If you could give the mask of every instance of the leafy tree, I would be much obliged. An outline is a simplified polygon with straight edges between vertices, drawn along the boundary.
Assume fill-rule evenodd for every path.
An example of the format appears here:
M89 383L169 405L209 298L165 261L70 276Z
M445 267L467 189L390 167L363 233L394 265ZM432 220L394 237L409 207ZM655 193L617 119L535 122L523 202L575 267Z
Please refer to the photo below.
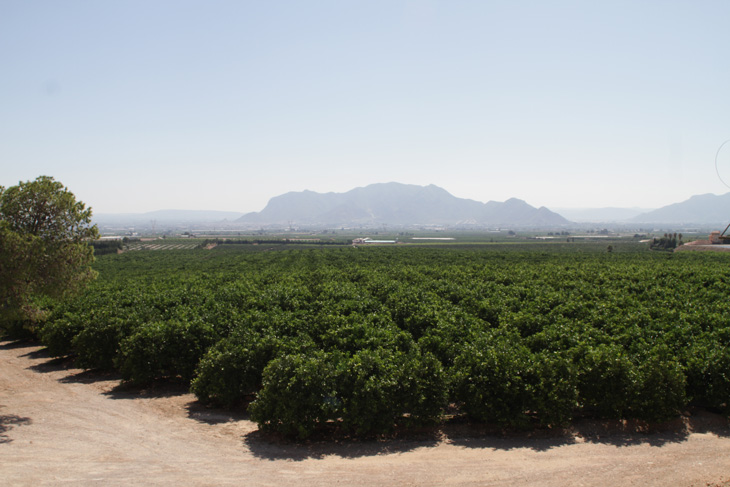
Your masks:
M23 182L8 188L0 187L0 326L9 329L24 324L32 328L47 315L46 309L47 299L62 299L77 292L97 274L89 267L93 260L93 249L88 243L99 235L96 226L91 224L91 211L59 182L48 176L41 176L33 181Z

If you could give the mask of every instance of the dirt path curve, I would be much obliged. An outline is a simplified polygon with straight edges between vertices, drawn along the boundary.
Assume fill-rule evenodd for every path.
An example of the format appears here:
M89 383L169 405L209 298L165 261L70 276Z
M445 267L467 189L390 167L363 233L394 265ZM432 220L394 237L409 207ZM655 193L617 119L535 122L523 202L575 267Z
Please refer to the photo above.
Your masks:
M679 428L646 435L609 432L587 425L569 434L538 438L470 437L452 434L447 437L335 444L319 443L304 445L272 443L260 437L254 424L244 418L199 407L191 395L172 391L158 391L141 395L118 392L116 378L85 372L49 358L38 346L2 341L0 353L0 485L256 485L481 485L599 486L612 485L639 486L730 486L730 431L726 420L705 413L689 420L691 432Z

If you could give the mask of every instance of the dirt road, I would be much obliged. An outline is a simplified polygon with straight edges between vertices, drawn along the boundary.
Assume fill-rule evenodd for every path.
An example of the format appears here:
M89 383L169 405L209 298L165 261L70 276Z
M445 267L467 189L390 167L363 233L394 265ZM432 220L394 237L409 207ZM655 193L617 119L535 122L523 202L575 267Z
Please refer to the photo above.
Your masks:
M274 442L262 437L245 417L199 407L192 396L171 389L133 394L118 390L116 377L88 373L49 358L38 346L20 343L0 342L0 484L5 485L273 485L365 485L596 486L615 485L638 486L730 486L730 430L726 419L705 412L652 434L628 433L617 425L579 424L572 432L534 437L465 436L454 431L408 439L362 442L294 444Z

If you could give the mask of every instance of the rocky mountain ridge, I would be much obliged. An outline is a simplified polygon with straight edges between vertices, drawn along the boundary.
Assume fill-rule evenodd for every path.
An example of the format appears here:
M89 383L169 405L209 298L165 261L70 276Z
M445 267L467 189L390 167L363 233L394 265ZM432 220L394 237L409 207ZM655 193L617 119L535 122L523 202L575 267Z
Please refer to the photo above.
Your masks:
M422 186L397 183L378 183L341 193L318 193L311 191L291 192L272 198L262 211L249 213L236 221L243 223L281 225L294 223L298 225L312 224L344 226L361 225L439 225L462 226L513 226L552 227L570 224L568 220L544 207L536 208L519 199L512 198L504 202L491 201L484 203L454 196L436 185Z

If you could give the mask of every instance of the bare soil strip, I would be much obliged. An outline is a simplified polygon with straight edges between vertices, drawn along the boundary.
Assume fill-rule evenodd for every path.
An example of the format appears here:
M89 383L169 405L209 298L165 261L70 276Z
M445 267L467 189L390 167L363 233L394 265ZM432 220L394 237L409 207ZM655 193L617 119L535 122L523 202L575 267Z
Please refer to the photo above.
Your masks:
M450 427L445 431L402 439L377 441L289 443L265 438L245 416L200 407L192 396L170 387L132 393L119 389L117 377L81 371L69 366L67 361L51 360L38 345L0 341L0 478L3 485L252 485L351 485L608 486L730 486L730 430L727 419L703 411L651 433L635 432L630 424L579 423L571 431L509 436L467 434L466 428Z

